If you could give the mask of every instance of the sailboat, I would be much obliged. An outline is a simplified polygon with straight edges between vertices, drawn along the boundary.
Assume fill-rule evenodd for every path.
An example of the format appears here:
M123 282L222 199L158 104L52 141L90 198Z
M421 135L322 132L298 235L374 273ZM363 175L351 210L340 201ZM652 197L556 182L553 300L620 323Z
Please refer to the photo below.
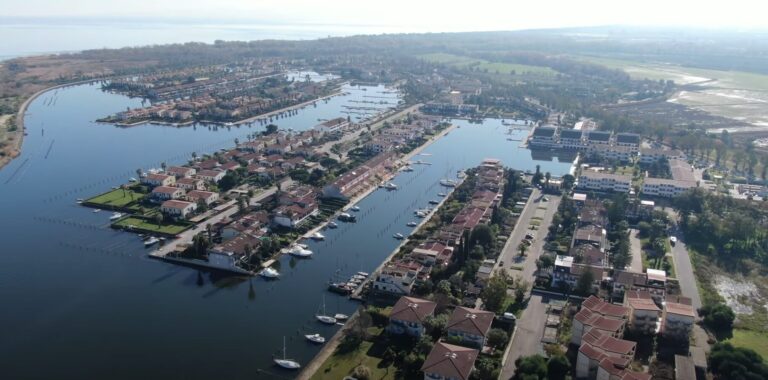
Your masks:
M305 335L305 338L311 342L320 344L325 343L325 338L323 337L319 334L315 333L316 334L309 334Z
M300 368L301 366L297 361L290 359L286 358L286 348L285 337L283 337L283 355L282 359L278 358L274 358L273 361L282 368L295 370Z
M316 315L316 319L321 322L327 324L334 324L337 322L336 318L326 315L325 304L325 298L323 295L323 301L321 306L320 313Z

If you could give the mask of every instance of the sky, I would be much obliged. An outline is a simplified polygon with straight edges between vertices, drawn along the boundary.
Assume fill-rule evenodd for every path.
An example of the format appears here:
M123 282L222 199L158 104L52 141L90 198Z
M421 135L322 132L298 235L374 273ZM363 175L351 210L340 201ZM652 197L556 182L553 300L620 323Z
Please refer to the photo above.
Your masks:
M2 17L7 18L35 18L97 20L101 19L134 21L138 20L151 21L159 19L178 22L258 24L298 24L370 27L376 31L393 32L419 32L503 30L609 25L673 26L745 28L763 28L767 25L759 0L704 1L700 0L642 0L635 1L613 0L498 0L449 1L443 0L388 0L384 1L358 0L140 0L123 1L101 0L4 0Z

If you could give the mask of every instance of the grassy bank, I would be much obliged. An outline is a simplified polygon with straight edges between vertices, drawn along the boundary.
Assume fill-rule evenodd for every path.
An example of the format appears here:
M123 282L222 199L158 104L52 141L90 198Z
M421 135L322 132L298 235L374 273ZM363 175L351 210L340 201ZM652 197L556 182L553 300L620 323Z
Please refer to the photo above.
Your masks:
M192 227L192 223L180 223L182 222L172 223L162 222L158 224L153 221L148 220L133 216L122 219L111 225L113 228L129 230L135 232L151 233L155 234L172 235L176 235Z
M524 74L545 75L554 75L558 73L549 67L497 62L492 62L480 59L469 57L443 53L434 53L417 56L420 58L430 62L449 65L464 68L475 68L482 71L509 75L513 73L520 75Z
M92 207L98 207L108 209L122 209L135 202L140 201L145 197L145 194L129 189L114 189L112 190L97 196L88 199L84 201L85 204Z

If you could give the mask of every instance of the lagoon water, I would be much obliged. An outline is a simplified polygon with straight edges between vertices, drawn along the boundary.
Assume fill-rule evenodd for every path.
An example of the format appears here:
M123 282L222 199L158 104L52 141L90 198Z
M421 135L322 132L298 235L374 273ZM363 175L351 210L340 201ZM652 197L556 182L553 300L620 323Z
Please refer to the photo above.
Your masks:
M121 128L93 122L96 118L141 104L139 100L102 92L97 85L82 85L47 92L32 103L26 117L27 132L22 155L0 171L0 299L4 308L0 316L0 378L106 378L115 379L160 378L206 379L221 376L232 379L285 379L295 375L273 367L271 357L281 349L283 335L287 338L289 356L307 364L320 348L303 340L303 334L317 332L329 338L338 327L318 324L313 317L324 297L328 311L351 314L358 304L326 291L325 285L336 269L345 274L363 271L371 272L400 243L391 237L395 232L408 233L414 209L423 207L441 191L438 181L491 156L502 159L507 166L525 170L540 165L542 170L564 175L571 164L549 157L533 158L530 151L519 147L519 140L529 133L524 127L510 133L500 120L486 120L479 125L456 119L460 127L427 148L419 158L433 165L417 165L414 172L400 174L393 180L401 189L393 192L378 190L360 202L359 222L323 232L328 240L309 244L315 255L309 260L282 259L280 281L223 277L150 259L137 236L108 228L108 212L95 213L74 203L77 198L86 198L125 182L137 169L184 163L193 151L201 154L234 145L234 139L264 128L257 125L226 128L147 126ZM276 120L280 128L308 129L320 120L341 116L344 109L372 96L387 97L384 107L395 104L397 96L382 87L347 88L349 93L304 109L294 116Z

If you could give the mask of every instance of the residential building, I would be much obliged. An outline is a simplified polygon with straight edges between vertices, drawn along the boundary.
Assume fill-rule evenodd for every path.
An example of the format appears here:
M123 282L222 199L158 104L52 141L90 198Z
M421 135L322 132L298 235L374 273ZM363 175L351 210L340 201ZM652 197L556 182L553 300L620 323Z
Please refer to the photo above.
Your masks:
M582 307L577 315L586 310L578 319L574 318L572 329L571 340L572 344L580 344L583 336L585 334L594 327L594 323L602 323L600 330L613 331L615 336L620 336L629 314L629 309L623 306L612 304L594 296L590 296L582 302ZM607 319L613 319L621 322L621 328L610 330L614 325L607 326L611 322L598 321L596 317L603 317Z
M196 172L194 168L179 166L172 166L165 170L166 174L175 176L177 179L189 177L194 176Z
M453 254L454 248L443 243L434 241L430 241L421 244L411 252L411 257L424 265L430 266L439 265L448 265L451 261Z
M163 214L168 215L172 217L184 219L190 214L194 212L197 208L197 204L192 202L188 202L179 200L167 200L161 204L160 210Z
M625 306L629 308L630 315L629 320L629 328L634 331L643 334L654 334L658 331L660 324L661 309L655 303L650 293L646 290L630 290L625 293Z
M333 134L340 133L344 130L343 129L349 126L349 122L346 118L338 117L321 123L315 126L313 129L321 133Z
M161 201L172 199L178 199L184 196L185 192L183 189L177 187L165 186L156 186L151 192L151 197L156 200Z
M176 183L176 178L171 175L151 173L142 178L142 183L144 183L153 186L172 186Z
M397 295L409 295L418 277L419 273L422 269L421 265L414 261L410 262L398 261L387 263L377 275L373 283L373 287L374 291Z
M652 196L668 198L673 198L681 194L690 189L697 187L696 181L688 181L671 179L653 178L648 177L644 179L642 187L642 194L645 196Z
M289 228L295 228L303 223L305 220L319 212L317 205L314 203L303 206L296 204L279 206L274 210L272 218L273 223L277 225Z
M412 297L402 296L391 310L387 331L392 334L406 334L420 338L425 331L424 322L427 317L433 316L437 303L430 301Z
M592 224L590 224L585 226L579 227L575 230L571 245L575 247L579 245L586 244L592 245L602 251L606 244L606 231L602 228Z
M618 133L615 137L615 146L629 148L631 152L636 154L639 150L641 141L641 138L639 134L629 133Z
M205 184L203 180L196 178L183 177L176 180L176 186L183 189L188 191L193 190L205 190Z
M583 336L583 342L580 347L577 355L576 370L576 377L594 379L597 377L598 368L600 364L604 359L615 360L622 364L626 368L629 363L633 358L636 350L636 343L611 336L603 334L597 330L593 330Z
M693 306L689 303L681 303L668 299L663 306L662 321L660 331L663 336L674 339L687 340L692 330L696 315Z
M632 180L631 176L590 171L583 171L579 178L578 189L608 192L620 192L627 193L631 190Z
M437 342L425 360L421 369L424 374L424 380L468 380L474 367L474 363L480 351L473 349L449 344L442 342Z
M584 131L575 129L562 129L560 132L560 137L559 141L562 148L570 150L581 150L586 148L586 144L584 140Z
M631 360L624 358L607 356L599 362L596 375L596 380L651 380L652 378L651 374L633 371L630 368Z
M612 297L624 297L625 292L638 287L647 287L647 275L643 273L632 272L618 268L615 268L615 270L612 287Z
M188 201L194 202L203 201L206 205L210 205L215 202L219 200L219 194L215 192L204 191L200 190L194 190L187 192L186 197Z
M554 147L558 145L558 128L549 126L539 126L534 129L529 141L529 145L532 147L538 147L545 148Z
M459 306L455 308L449 321L446 327L446 334L450 337L459 337L464 344L472 345L481 348L485 345L486 340L486 336L491 327L495 314L492 312L468 308Z
M639 163L648 165L660 160L664 159L668 161L675 159L680 159L685 156L680 151L672 149L641 148L640 150Z
M213 183L217 183L226 175L226 171L210 170L201 170L195 175L199 178L207 182Z
M611 145L612 143L613 136L612 132L600 131L592 130L586 132L586 139L587 143L591 146L600 145Z

